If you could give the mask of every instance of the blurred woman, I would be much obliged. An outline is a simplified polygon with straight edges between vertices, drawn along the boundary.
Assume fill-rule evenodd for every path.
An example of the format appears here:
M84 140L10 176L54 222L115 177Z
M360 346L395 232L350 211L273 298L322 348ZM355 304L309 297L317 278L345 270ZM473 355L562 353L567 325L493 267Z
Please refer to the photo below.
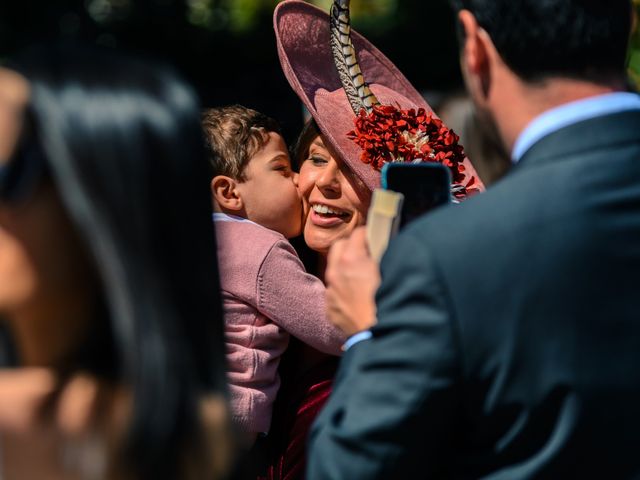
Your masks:
M228 470L231 452L227 417L221 307L208 188L209 175L199 127L199 109L193 93L171 70L101 51L53 47L27 53L0 71L0 310L6 335L2 357L11 367L0 372L0 478L155 478L222 478Z

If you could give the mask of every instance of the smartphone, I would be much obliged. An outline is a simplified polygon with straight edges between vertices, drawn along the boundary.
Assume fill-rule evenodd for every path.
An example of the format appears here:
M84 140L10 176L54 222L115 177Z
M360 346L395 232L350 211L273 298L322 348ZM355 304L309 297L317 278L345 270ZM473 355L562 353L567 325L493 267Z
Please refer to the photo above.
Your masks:
M400 223L401 228L423 214L437 207L451 202L451 176L448 168L438 163L388 163L383 166L382 173L382 188L402 193L404 195Z

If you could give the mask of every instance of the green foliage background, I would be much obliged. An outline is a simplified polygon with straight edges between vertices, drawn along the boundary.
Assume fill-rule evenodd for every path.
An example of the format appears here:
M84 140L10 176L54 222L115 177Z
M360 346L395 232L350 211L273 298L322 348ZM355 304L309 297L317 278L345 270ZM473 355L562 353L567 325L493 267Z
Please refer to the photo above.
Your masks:
M276 5L280 0L187 0L187 15L190 22L195 25L212 30L226 30L240 34L251 31L262 19L266 12L269 16ZM400 0L351 0L354 23L360 28L374 27L379 31L391 26ZM328 12L333 0L307 0Z
M188 19L193 25L213 31L225 30L240 35L250 33L262 21L270 15L276 5L280 0L186 0ZM353 22L357 28L369 35L381 35L397 26L401 0L352 0ZM640 0L632 0L636 11L636 27L631 39L629 57L629 75L633 84L640 90ZM307 0L328 11L332 0ZM130 0L109 0L125 2Z
M633 2L635 7L636 13L635 31L632 36L629 60L629 74L632 80L638 89L640 89L640 0L634 0Z
M272 12L278 0L0 0L0 63L31 44L66 41L100 45L148 55L173 64L195 87L203 105L244 104L279 119L283 125L287 138L294 138L302 127L300 102L283 75L277 53L272 24ZM354 26L393 61L419 91L450 92L463 88L459 66L454 17L446 0L352 0ZM629 56L629 78L640 91L640 26L632 35ZM331 0L307 0L327 11ZM640 16L640 0L632 0L639 20Z

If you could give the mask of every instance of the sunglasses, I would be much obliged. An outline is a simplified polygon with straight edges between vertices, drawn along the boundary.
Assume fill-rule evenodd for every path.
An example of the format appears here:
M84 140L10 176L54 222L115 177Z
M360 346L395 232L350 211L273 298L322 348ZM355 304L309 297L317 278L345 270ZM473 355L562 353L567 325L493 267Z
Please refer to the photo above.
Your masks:
M34 191L46 174L46 163L44 155L35 134L33 121L27 117L19 140L15 149L7 163L0 167L0 203L18 203L28 198Z

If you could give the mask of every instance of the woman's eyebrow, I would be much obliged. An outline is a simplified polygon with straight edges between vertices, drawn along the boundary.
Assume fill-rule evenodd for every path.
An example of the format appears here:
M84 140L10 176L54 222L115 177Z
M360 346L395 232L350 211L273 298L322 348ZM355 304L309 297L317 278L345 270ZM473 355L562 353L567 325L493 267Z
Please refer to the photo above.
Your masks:
M309 154L313 152L321 155L329 155L329 151L325 145L320 141L319 143L313 142L309 147Z

